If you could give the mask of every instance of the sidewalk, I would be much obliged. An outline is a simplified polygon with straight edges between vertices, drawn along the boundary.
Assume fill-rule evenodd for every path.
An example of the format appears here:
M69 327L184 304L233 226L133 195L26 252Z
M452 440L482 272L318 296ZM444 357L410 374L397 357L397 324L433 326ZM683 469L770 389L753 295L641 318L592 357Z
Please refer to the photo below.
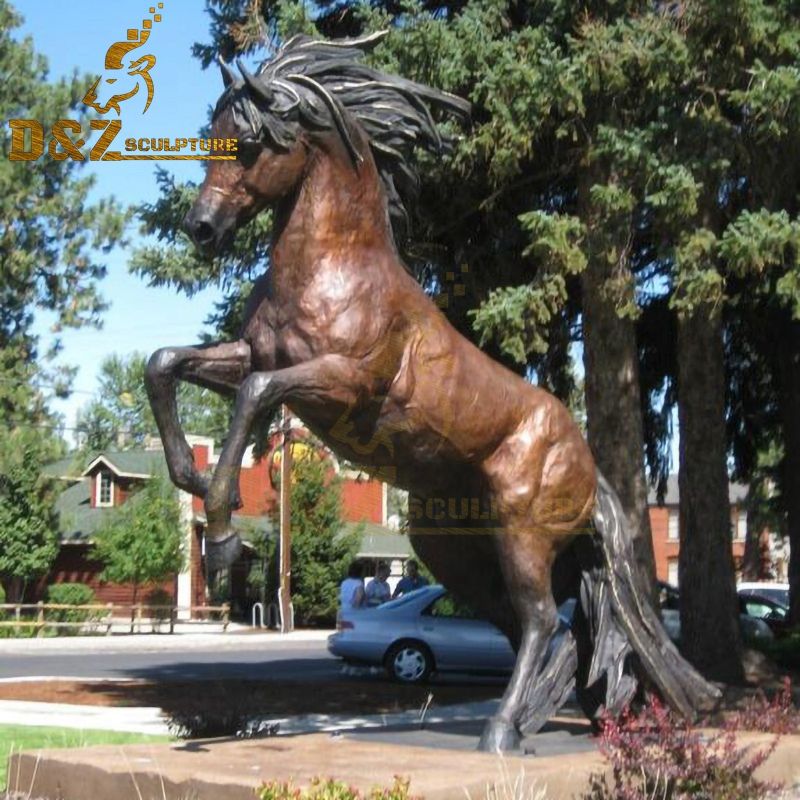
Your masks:
M1 654L76 653L84 652L139 651L177 651L207 648L211 645L222 650L283 646L316 642L325 642L334 630L298 630L285 635L275 631L254 631L250 627L241 626L226 632L195 631L170 634L149 634L59 637L36 639L4 639Z
M449 722L464 722L484 720L494 712L499 701L486 701L435 708L376 715L339 715L313 714L284 717L266 716L250 724L251 733L270 730L273 735L293 735L309 733L360 731L367 729L412 729ZM157 735L170 735L170 730L160 709L153 707L110 707L19 701L0 701L0 724L27 725L99 730L112 730Z

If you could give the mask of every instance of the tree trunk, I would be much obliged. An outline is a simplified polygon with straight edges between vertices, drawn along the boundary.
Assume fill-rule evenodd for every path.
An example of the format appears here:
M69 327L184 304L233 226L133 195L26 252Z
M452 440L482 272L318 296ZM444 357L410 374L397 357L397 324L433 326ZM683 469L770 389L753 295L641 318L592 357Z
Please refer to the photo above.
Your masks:
M12 577L7 580L6 587L6 603L22 603L24 598L25 581L19 577Z
M800 624L800 323L788 319L788 315L782 327L780 341L776 347L778 364L777 375L779 405L783 432L784 455L781 479L781 499L786 513L789 548L788 578L790 587L790 618L792 626Z
M748 513L744 552L741 564L741 578L745 581L758 581L763 579L765 570L764 555L762 544L762 529L759 525L752 510L748 506Z
M656 597L655 585L656 573L649 514L644 459L644 441L641 405L638 354L635 326L631 320L618 315L613 299L607 296L605 288L612 271L605 252L590 252L588 263L581 277L587 439L599 469L617 492L634 538L633 546L639 572L650 587L652 598ZM583 179L579 188L582 217L587 223L591 222L588 193L592 180L588 177ZM621 246L622 260L627 263L626 249ZM619 265L614 269L618 276Z
M725 375L721 315L702 305L686 318L679 318L677 343L680 443L679 458L680 532L679 570L682 649L690 661L707 677L731 683L743 682L742 653L733 564L725 421Z

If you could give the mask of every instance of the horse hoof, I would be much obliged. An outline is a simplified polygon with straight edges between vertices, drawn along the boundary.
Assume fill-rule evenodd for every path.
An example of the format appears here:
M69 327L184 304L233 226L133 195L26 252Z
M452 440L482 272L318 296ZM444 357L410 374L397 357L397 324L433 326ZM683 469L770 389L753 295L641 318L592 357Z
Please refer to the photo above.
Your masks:
M237 533L233 533L223 539L206 539L206 550L205 555L207 572L213 572L227 568L236 560L240 553L242 548L242 543L240 538Z
M520 746L520 737L515 727L511 724L499 718L492 718L487 721L478 746L479 751L487 752L500 753L518 750Z

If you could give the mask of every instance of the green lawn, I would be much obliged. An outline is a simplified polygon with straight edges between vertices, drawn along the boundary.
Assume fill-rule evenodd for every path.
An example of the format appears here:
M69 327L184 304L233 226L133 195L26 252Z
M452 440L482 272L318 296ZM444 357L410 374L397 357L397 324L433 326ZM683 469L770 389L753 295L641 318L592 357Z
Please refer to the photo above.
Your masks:
M169 737L150 736L131 733L108 731L83 730L28 726L0 725L0 792L6 785L8 755L21 750L74 747L80 747L98 744L125 744L143 742L169 741Z

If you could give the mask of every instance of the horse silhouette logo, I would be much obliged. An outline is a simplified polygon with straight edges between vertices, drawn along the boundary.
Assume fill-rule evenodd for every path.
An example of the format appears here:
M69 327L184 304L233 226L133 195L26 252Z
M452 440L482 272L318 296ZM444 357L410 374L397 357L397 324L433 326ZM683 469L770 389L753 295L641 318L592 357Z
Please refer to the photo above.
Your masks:
M148 18L143 20L141 29L128 29L126 40L113 43L107 50L105 58L105 70L113 72L124 71L124 75L118 76L102 74L89 89L83 99L84 103L101 114L106 114L113 108L120 116L120 104L136 95L143 82L147 91L147 99L142 113L146 113L154 94L154 86L150 71L156 62L156 57L151 54L137 56L134 52L143 46L149 38L152 28L153 22L159 23L162 17L154 5L148 9L153 16L152 20ZM106 90L108 86L114 86L107 92L114 92L109 96L105 95L101 96L101 90ZM118 91L117 82L125 80L122 84L124 91ZM163 3L158 3L158 10L163 9Z

